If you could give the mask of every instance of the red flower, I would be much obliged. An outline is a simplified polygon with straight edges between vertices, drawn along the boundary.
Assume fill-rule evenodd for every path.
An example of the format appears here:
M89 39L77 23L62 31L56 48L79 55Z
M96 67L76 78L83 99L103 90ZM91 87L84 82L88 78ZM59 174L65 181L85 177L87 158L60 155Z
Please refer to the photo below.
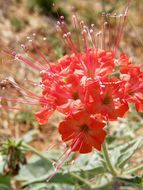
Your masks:
M42 125L47 123L48 120L51 115L52 115L54 111L55 110L51 108L47 109L45 108L35 114L36 118L40 125L41 124Z
M94 117L90 115L85 111L82 111L75 114L73 114L67 117L64 121L60 123L59 128L59 132L62 136L62 140L65 141L69 141L71 140L70 146L71 146L72 151L77 151L80 153L86 153L91 152L93 147L97 149L97 150L101 150L101 146L106 136L106 132L104 130L105 123L99 121Z
M120 80L110 79L111 80L101 81L97 81L90 83L86 85L85 92L86 96L84 97L85 105L86 109L88 110L90 114L100 114L100 118L104 119L105 120L116 120L118 116L119 117L123 117L124 115L128 110L128 106L127 102L122 99L123 95L123 84Z
M125 11L121 18L119 15L120 20L114 28L115 36L111 39L110 22L110 15L103 15L102 30L97 34L94 25L89 28L75 16L73 18L75 30L80 29L81 36L78 36L79 32L76 33L76 43L74 43L71 33L69 32L63 17L61 17L57 23L57 27L63 36L66 47L72 51L71 55L66 55L61 59L54 63L49 62L47 58L43 54L32 41L33 48L39 56L39 58L30 52L28 48L23 45L22 46L26 53L26 56L9 51L4 51L9 55L35 69L42 74L42 79L40 84L36 82L36 86L41 87L42 97L37 95L23 88L24 93L30 100L26 102L24 101L18 101L26 104L31 102L32 105L41 105L41 110L35 115L40 124L45 124L52 113L56 110L64 114L66 118L59 126L59 131L61 134L64 141L71 141L71 151L77 151L81 153L87 153L91 151L93 147L100 150L106 135L106 133L103 129L107 120L115 120L119 117L123 117L128 110L128 102L132 102L135 103L137 110L143 109L143 73L138 66L133 66L130 60L126 54L122 53L118 59L117 52L124 28L128 10L129 2ZM105 21L108 21L108 31L105 31ZM6 99L9 101L16 101L13 99ZM100 118L103 122L99 122ZM110 42L113 38L113 43Z
M83 106L80 100L80 79L81 77L77 74L75 74L71 72L68 72L65 76L64 74L59 72L58 74L52 73L54 74L50 76L45 73L41 83L43 87L43 98L47 100L45 101L50 104L51 107L54 107L59 111L65 114L69 114L69 113L73 112L73 110L77 111L77 110L82 108Z
M140 67L134 65L130 62L129 61L126 55L126 59L125 58L123 62L122 60L121 62L121 66L120 70L121 74L121 78L124 82L125 81L124 95L124 99L128 102L135 103L136 109L138 111L143 111L143 73L140 69ZM126 60L126 62L125 61Z

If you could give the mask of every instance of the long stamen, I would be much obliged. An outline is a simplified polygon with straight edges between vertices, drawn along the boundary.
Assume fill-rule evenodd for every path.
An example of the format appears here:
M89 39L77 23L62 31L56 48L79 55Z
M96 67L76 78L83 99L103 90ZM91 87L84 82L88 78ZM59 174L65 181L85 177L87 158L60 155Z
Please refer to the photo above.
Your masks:
M78 24L77 16L75 15L73 15L73 22L76 34L77 47L80 52L80 44L78 31L78 27L77 22Z
M32 59L34 62L39 64L43 70L46 69L44 70L49 69L44 65L43 67L43 62L41 62L41 60L34 55L24 44L21 44L22 49L24 50L26 54L28 54L29 57L32 58ZM45 63L45 62L44 61L44 63Z
M105 51L105 14L102 14L102 46Z
M96 49L96 42L95 35L94 24L91 24L90 34L92 39L93 48Z
M15 79L8 78L7 81L11 83L9 84L12 84L14 88L21 92L21 93L25 98L27 96L32 98L35 99L40 100L41 98L42 97L35 94L26 88L25 88L21 85L16 83L14 80Z
M121 29L119 35L118 40L116 46L115 53L119 47L119 44L121 40L125 26L125 25L127 18L129 8L131 1L132 0L128 0L127 6L124 13L123 17L123 21Z
M49 62L46 58L44 54L38 49L34 43L32 43L33 46L35 50L39 55L45 62L45 64L46 62L49 67L51 70L51 66Z
M110 18L110 14L107 15L108 23L108 47L110 51L111 45L111 27Z
M24 111L30 111L32 109L28 108L30 109L27 108L23 108L19 107L21 108L16 107L6 106L0 104L0 108L3 108L7 110L11 110Z
M48 102L45 102L45 104L42 100L42 102L37 101L39 102L28 101L24 101L23 99L23 101L18 99L10 98L0 96L0 99L3 99L11 102L24 104L29 105L27 104L32 105L39 105L39 104L43 105L47 105Z
M86 53L87 50L87 37L86 39L87 33L85 29L82 31L83 42L85 51Z
M14 57L14 58L19 60L31 67L38 71L41 71L43 69L39 67L34 64L32 63L34 62L32 62L26 58L21 55L16 53L17 52L6 51L8 50L3 50L3 52L10 56Z
M68 159L72 152L72 150L70 149L68 149L67 153L61 162L56 166L55 171L52 175L48 177L47 181L50 181L56 174L63 165L66 160Z
M18 85L12 77L8 77L10 78L7 78L3 80L0 82L0 87L1 85L2 89L5 89L7 84L9 84L13 87L12 88L16 89L18 93L24 97L24 99L28 100L27 99L27 97L33 99L35 99L39 101L41 97L39 96L38 96L22 86L23 85ZM13 92L13 95L17 95L16 91L14 94Z

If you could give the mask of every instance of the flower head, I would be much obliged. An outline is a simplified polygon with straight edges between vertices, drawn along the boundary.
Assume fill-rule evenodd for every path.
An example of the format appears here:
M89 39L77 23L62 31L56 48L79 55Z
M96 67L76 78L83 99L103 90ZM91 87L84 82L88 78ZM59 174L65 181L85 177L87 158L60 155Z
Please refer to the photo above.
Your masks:
M64 121L60 123L59 128L59 132L62 136L63 141L70 141L70 144L72 151L77 151L80 153L86 153L91 152L91 151L93 147L97 149L97 150L101 150L101 146L106 136L106 133L104 129L105 123L102 122L97 120L96 118L85 111L81 111L74 114L68 116Z
M35 51L39 56L39 60L35 55L30 52L26 46L22 45L22 48L26 51L26 56L9 51L4 51L9 55L35 69L41 74L41 82L35 85L41 88L41 94L39 95L35 94L22 86L21 89L15 82L11 82L17 90L22 89L22 93L27 98L23 100L18 100L19 103L25 104L40 105L41 110L36 113L36 118L40 124L46 124L49 118L53 113L56 110L65 115L65 119L59 124L59 131L62 137L63 141L69 141L70 149L72 151L77 151L81 153L88 153L94 148L100 150L106 135L104 128L106 121L117 120L118 117L123 117L129 108L128 103L134 103L138 111L143 109L143 72L138 66L134 66L128 57L123 51L118 57L119 51L118 53L119 46L124 29L128 11L130 0L128 0L127 6L123 14L118 15L102 14L102 26L100 31L96 32L95 26L93 24L89 27L75 15L73 17L73 21L76 32L76 44L74 41L71 33L69 32L63 16L60 17L57 23L57 27L65 44L67 49L71 50L71 54L66 55L59 60L52 63L46 57L36 46L32 40L32 44ZM116 25L112 33L111 29L111 19L116 20ZM1 96L1 99L14 102L16 99ZM4 108L11 108L8 106Z

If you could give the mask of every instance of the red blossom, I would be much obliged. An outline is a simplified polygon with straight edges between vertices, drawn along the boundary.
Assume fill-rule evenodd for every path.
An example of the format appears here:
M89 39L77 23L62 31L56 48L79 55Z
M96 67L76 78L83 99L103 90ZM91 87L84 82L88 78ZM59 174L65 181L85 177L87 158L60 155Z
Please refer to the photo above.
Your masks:
M93 147L99 151L107 133L103 129L107 121L116 120L121 117L129 110L128 103L134 103L136 107L137 111L143 110L143 71L137 66L133 65L132 60L123 52L118 58L117 50L119 49L119 45L125 25L130 0L129 0L125 12L121 15L109 15L103 14L102 30L96 33L93 23L89 29L82 20L81 23L75 14L73 18L75 29L81 29L81 35L77 30L76 37L78 43L74 43L71 33L68 30L63 16L58 20L57 27L63 36L63 39L67 49L71 50L72 53L63 57L54 63L49 62L32 41L33 48L39 56L38 58L23 45L22 46L26 53L26 56L9 51L4 52L40 72L42 78L40 83L36 83L36 86L41 87L41 97L35 94L29 90L22 87L22 92L26 97L26 101L16 101L22 103L34 105L40 105L41 110L36 113L37 121L41 124L46 124L49 118L55 110L60 112L65 115L65 120L60 123L59 127L59 131L62 137L63 141L70 141L71 151L77 151L81 153L87 153L91 151ZM112 34L110 24L111 19L116 19L116 24ZM20 88L12 80L12 84L19 90ZM5 100L15 102L15 99L11 99L5 98ZM109 24L105 27L105 21ZM4 99L2 95L0 99ZM111 43L111 38L114 41ZM112 37L113 32L115 36Z
M60 123L59 128L59 132L62 136L63 141L70 141L70 144L72 151L77 151L80 153L87 153L92 151L92 148L96 148L97 150L101 150L102 143L103 143L106 136L106 133L104 129L105 123L98 121L96 118L89 114L85 111L82 111L75 114L73 114L67 117L65 120Z
M138 111L143 111L143 70L142 72L139 66L137 66L133 65L126 56L126 62L123 62L122 61L120 70L121 74L121 78L124 82L125 80L124 96L125 94L124 100L125 98L127 102L135 103L136 109Z
M36 118L40 125L41 124L42 125L47 123L48 120L51 115L53 114L54 110L55 109L50 108L48 109L44 108L44 109L40 111L35 114Z

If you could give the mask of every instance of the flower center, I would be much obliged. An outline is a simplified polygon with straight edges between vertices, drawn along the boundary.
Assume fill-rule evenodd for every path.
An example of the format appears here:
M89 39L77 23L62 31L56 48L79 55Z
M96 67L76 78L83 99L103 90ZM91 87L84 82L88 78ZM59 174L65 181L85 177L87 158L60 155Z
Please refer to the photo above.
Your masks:
M111 98L108 93L107 93L104 98L103 101L104 106L105 105L109 105L111 102Z
M75 92L75 94L74 92L72 96L74 100L80 99L79 98L79 96L77 92Z
M84 124L80 126L80 131L84 132L88 132L89 130L89 129L88 125Z

